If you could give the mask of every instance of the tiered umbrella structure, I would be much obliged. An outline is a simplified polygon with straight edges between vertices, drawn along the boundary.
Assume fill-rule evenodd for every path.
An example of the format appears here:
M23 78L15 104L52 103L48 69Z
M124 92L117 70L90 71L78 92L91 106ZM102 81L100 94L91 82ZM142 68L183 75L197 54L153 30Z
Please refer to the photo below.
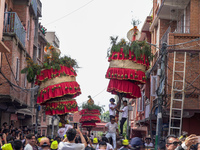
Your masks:
M149 64L151 56L152 56L150 46L145 42L131 41L133 42L129 43L123 39L122 39L117 44L117 38L111 37L111 41L112 45L109 56L108 55L108 60L110 64L106 74L106 78L110 80L107 89L108 92L118 95L120 99L119 102L119 106L121 105L121 101L122 97L129 98L137 98L141 97L141 93L140 89L139 84L144 84L146 81L145 71L149 68ZM116 114L116 118L118 119L118 117Z
M90 97L92 96L88 96L89 98L89 99L86 104L84 104L82 105L82 109L79 113L81 114L79 115L82 115L79 121L81 124L82 122L82 127L87 129L87 130L89 133L90 136L90 132L92 128L96 126L96 123L99 123L101 121L99 117L101 109L101 107L94 104L94 100Z
M27 61L27 67L21 71L23 72L27 72L27 78L29 82L31 82L35 80L35 84L39 86L39 90L37 100L37 104L39 104L45 106L46 115L59 115L62 123L66 123L64 118L65 114L70 113L77 112L78 110L77 102L74 98L79 95L81 94L80 86L79 85L76 81L76 77L77 75L73 67L77 67L77 64L75 60L70 58L66 56L62 57L58 57L60 56L60 50L52 46L46 46L45 49L46 54L44 58L44 62L43 65L38 65L33 62L30 58ZM35 78L36 75L36 80Z

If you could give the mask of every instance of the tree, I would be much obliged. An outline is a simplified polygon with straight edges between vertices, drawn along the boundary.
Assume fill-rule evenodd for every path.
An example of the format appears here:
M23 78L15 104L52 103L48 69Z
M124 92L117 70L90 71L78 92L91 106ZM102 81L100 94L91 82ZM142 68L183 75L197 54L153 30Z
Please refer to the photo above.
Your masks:
M107 111L102 114L101 115L101 120L104 121L109 122L110 121L109 112L110 111Z

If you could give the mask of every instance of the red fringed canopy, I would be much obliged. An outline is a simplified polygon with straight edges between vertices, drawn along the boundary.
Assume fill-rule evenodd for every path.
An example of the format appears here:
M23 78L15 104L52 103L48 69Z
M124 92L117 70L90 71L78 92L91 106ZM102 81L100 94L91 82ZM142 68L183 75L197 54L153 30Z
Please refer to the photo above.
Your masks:
M78 108L77 103L75 99L71 99L81 94L81 92L79 84L77 83L75 78L77 74L76 73L72 67L69 68L65 66L61 65L60 66L60 70L54 69L53 68L49 69L45 69L41 71L40 75L37 75L35 84L39 85L40 87L37 99L37 103L45 106L46 114L49 115L64 115L62 114L77 112Z
M107 91L112 93L113 94L123 93L126 95L123 97L130 98L137 98L141 97L141 93L140 88L138 85L130 81L124 80L110 79L109 84L107 88Z
M146 59L145 55L141 56L141 58L136 58L135 54L129 50L129 54L126 56L123 52L123 47L122 49L121 47L120 52L113 52L112 54L108 59L109 62L113 60L130 60L139 64L141 64L147 67L145 68L148 69L149 67L149 62L147 58Z
M146 77L145 72L139 70L123 68L108 68L106 75L106 78L111 79L126 80L130 80L135 81L135 84L139 84L147 82L146 81Z
M81 94L81 92L79 84L75 81L71 82L66 82L53 85L51 85L39 91L37 99L37 103L40 104L45 103L47 101L52 99L53 98L65 96L67 95L73 98L74 98L79 95Z
M46 115L60 115L68 113L71 113L69 112L73 113L78 111L77 103L76 100L72 99L73 100L59 101L49 102L45 103L46 107L45 109L46 111Z
M52 69L45 69L41 71L40 75L38 75L36 76L36 80L35 84L38 85L42 84L41 83L41 82L51 79L62 76L77 76L76 72L75 71L72 67L70 68L69 68L65 66L60 65L61 69L59 70L51 68Z

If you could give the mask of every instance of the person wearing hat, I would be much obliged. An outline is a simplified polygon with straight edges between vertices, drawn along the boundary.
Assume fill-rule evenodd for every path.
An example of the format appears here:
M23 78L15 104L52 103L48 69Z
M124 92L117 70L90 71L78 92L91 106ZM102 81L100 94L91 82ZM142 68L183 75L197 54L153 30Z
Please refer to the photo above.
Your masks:
M131 139L130 144L132 148L132 149L139 150L144 149L144 146L141 138L137 137L135 137Z
M41 150L50 150L50 142L49 138L45 137L43 137L42 139L41 137L40 144Z
M95 150L96 148L98 143L98 139L97 138L93 138L93 146Z
M125 138L122 142L122 147L118 150L130 150L129 147L129 141L126 139Z
M113 98L110 99L109 110L110 120L112 119L110 118L115 118L115 110L117 106L114 102L115 102L115 99Z
M57 150L58 148L58 142L56 140L52 142L51 145L51 150Z

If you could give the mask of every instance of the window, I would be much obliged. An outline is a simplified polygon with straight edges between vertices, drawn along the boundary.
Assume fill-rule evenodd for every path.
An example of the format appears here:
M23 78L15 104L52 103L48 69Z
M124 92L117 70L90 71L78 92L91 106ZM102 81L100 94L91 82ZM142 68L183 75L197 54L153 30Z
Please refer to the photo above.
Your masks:
M46 132L43 128L42 132L42 136L45 136L46 134Z
M0 69L2 66L2 53L0 51Z
M29 36L30 32L29 34L30 30L30 21L28 20L27 33L27 40L29 40Z
M148 98L147 99L145 103L145 118L148 118L150 113L150 102Z
M141 92L141 98L138 98L137 109L138 112L140 112L144 111L144 102L145 92Z
M20 61L18 57L16 60L16 80L19 81L19 77L20 67Z
M46 115L44 111L43 114L43 122L46 122Z
M69 119L71 121L73 121L73 116L70 116Z
M157 76L151 76L151 96L158 96L156 95L157 85Z
M41 47L39 43L38 45L37 58L41 59Z
M27 72L24 77L24 88L26 88L27 82Z
M178 19L177 24L177 28L176 32L179 33L190 33L190 2L185 9L184 9L180 15L180 17Z

